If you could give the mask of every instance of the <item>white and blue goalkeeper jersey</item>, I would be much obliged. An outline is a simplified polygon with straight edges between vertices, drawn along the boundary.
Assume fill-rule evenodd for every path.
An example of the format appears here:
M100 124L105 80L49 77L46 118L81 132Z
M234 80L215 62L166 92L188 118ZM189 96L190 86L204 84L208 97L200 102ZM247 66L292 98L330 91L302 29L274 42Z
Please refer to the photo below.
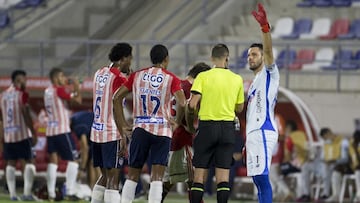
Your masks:
M277 65L273 63L272 65L263 67L261 71L257 73L248 91L247 101L248 101L247 107L246 118L246 135L255 130L267 130L278 131L274 115L274 109L277 101L277 97L280 77Z

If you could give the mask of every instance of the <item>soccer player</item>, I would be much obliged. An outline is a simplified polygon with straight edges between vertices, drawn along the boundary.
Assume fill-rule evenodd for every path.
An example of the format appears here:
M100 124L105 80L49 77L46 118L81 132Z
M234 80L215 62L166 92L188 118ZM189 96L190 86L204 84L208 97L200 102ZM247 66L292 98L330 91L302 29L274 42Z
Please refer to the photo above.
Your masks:
M272 203L272 190L269 178L269 172L273 150L277 143L278 137L278 131L275 119L274 110L276 103L280 78L278 68L274 61L272 50L272 42L269 23L263 5L258 3L258 11L253 11L252 14L260 25L262 32L263 44L252 44L249 49L247 58L250 68L255 75L255 77L248 91L247 101L246 124L246 146L247 175L252 177L255 184L258 190L258 201L261 203Z
M67 160L68 162L65 175L66 179L65 185L66 187L66 199L71 200L79 200L75 195L75 186L78 169L78 163L74 161L75 159L73 152L73 146L71 142L70 117L69 102L80 104L82 100L79 89L79 83L77 79L72 80L73 84L73 91L66 87L68 81L62 70L58 68L52 68L49 74L51 85L45 89L44 96L44 103L48 118L48 122L46 131L48 151L50 156L47 171L47 184L49 199L51 201L55 201L56 195L55 191L57 170L58 166L58 155L60 155L63 160Z
M188 186L189 191L192 184L193 178L193 167L191 162L192 158L192 148L191 150L193 140L194 132L188 132L191 130L187 128L185 119L183 119L182 124L174 131L171 142L171 147L169 157L169 162L164 180L163 186L162 203L166 196L171 189L174 184L178 182L186 182ZM181 81L181 85L183 90L185 94L186 99L189 99L191 94L190 90L194 80L198 74L204 71L210 70L210 66L202 62L194 65L188 73L186 79Z
M202 199L204 191L204 177L213 161L215 164L215 174L217 186L217 202L222 203L227 202L230 195L229 176L233 158L234 147L236 134L235 133L235 112L240 113L243 109L244 97L243 80L241 76L232 72L228 67L229 50L227 46L223 44L217 44L212 48L211 59L214 66L211 70L200 73L195 79L191 89L191 98L187 107L187 122L189 125L193 123L193 117L198 108L198 104L200 104L198 115L199 119L198 131L193 144L194 149L193 164L195 168L194 173L194 182L191 188L191 203L200 203Z
M97 181L93 189L91 203L97 203L106 202L104 203L120 202L119 183L119 169L124 165L124 157L126 150L126 138L124 134L119 132L114 120L112 99L114 94L125 81L127 81L126 74L122 74L129 72L132 59L132 47L127 43L118 43L112 47L108 57L111 62L109 66L97 70L94 76L93 89L93 102L94 120L91 133L91 140L93 143L93 157L94 167L100 167L101 171L101 175Z
M100 168L94 168L92 158L92 150L90 150L90 137L92 125L93 123L94 115L92 111L80 111L72 114L71 118L70 127L72 131L77 137L79 141L80 145L80 165L79 176L81 179L85 179L89 176L88 183L92 189L101 173Z
M25 89L26 89L26 72L22 70L14 70L11 76L12 84L0 96L0 109L2 113L0 116L0 153L3 153L4 159L8 162L5 171L7 184L11 200L15 201L19 200L16 194L16 176L15 178L16 164L17 160L20 160L24 171L24 193L21 199L24 201L34 201L34 198L31 193L34 175L36 172L35 164L32 164L33 155L31 147L36 144L37 138L30 115L28 102L29 96Z
M114 105L115 119L118 129L124 132L128 132L131 130L125 120L122 101L129 91L133 91L133 105L134 129L131 138L129 150L129 167L128 178L125 182L122 192L121 203L128 203L134 201L135 190L142 168L149 155L152 166L151 173L151 180L149 194L149 203L159 203L162 198L162 182L164 171L168 161L168 156L172 134L172 127L177 128L171 117L171 97L174 95L178 103L176 123L180 123L184 114L185 96L181 86L181 81L173 74L166 70L169 63L168 49L163 45L158 44L152 47L150 52L150 56L153 66L142 69L131 74L127 82L119 90L115 95L113 101Z

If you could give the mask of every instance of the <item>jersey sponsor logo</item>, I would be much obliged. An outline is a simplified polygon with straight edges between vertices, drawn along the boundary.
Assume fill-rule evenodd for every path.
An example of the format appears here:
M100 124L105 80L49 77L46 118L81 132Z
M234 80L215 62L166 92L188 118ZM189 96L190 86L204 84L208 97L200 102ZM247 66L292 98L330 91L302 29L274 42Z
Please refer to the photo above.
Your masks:
M48 127L57 127L58 125L58 121L49 121L48 123Z
M151 83L150 84L153 88L157 88L163 83L164 79L164 75L160 73L155 75L147 73L148 72L145 72L142 78L143 81L147 82Z
M104 124L100 123L93 122L92 128L98 131L103 131L104 127Z
M138 124L144 123L147 124L151 123L152 124L164 124L164 118L160 117L154 117L144 116L140 116L135 118L135 123Z
M257 91L256 96L256 111L257 113L261 113L262 109L261 104L262 99L261 96L261 91L259 91L261 90Z
M10 127L5 127L5 133L12 133L16 132L20 130L20 126L8 126Z
M100 88L104 88L106 83L107 82L109 78L109 74L107 73L103 75L97 75L96 80L96 84L97 82Z

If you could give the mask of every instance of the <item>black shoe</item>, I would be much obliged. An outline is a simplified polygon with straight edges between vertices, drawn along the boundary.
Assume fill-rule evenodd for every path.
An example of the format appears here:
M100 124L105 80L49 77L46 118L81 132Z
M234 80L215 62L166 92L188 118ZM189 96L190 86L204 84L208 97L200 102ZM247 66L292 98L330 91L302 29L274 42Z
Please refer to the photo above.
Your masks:
M308 195L302 195L300 198L296 199L296 202L310 202L311 200L310 196Z
M65 196L64 200L69 201L78 201L81 199L79 198L75 195L68 195L66 196Z

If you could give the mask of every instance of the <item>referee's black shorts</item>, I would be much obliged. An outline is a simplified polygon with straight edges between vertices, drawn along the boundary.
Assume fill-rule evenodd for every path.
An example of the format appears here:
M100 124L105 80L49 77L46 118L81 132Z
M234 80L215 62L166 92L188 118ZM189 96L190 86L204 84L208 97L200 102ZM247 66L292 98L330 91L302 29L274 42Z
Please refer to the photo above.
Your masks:
M194 147L193 165L197 168L209 168L210 164L214 161L215 167L220 168L229 169L231 166L233 153L234 149L235 139L235 127L233 121L200 121L199 123L198 132L194 140L193 149Z

